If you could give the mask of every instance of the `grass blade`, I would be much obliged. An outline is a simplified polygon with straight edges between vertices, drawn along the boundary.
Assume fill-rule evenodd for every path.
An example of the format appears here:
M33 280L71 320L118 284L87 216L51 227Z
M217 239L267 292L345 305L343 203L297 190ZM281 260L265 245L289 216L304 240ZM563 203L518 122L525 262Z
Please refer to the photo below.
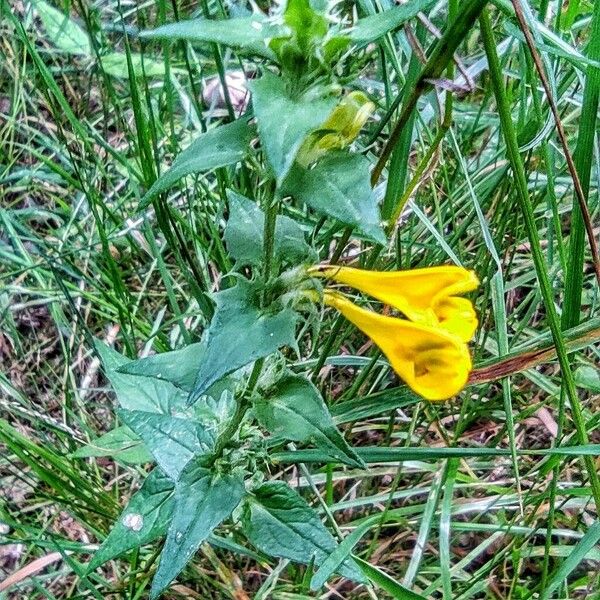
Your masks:
M555 345L560 366L580 444L588 445L588 438L585 421L573 378L566 347L554 301L553 292L540 244L540 240L529 195L527 180L523 163L518 147L516 134L505 90L489 15L484 10L480 17L482 35L500 118L502 131L507 147L507 152L514 174L517 195L524 218L536 272L546 310L548 323ZM600 513L600 483L592 457L583 457L597 509Z

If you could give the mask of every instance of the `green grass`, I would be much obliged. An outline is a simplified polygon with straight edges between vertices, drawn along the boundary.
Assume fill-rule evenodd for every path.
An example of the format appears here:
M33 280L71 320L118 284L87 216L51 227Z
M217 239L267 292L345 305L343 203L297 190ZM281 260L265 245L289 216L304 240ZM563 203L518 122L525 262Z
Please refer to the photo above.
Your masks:
M404 124L376 190L388 216L406 204L389 248L371 248L339 225L282 202L282 210L301 222L322 258L384 269L458 262L476 270L483 284L474 299L482 322L472 349L476 366L490 364L523 351L554 346L542 360L508 372L507 378L470 385L457 400L443 404L417 402L392 380L376 349L343 320L325 311L317 337L302 346L293 368L314 378L352 445L396 448L393 458L376 455L367 470L315 464L274 463L272 475L297 484L341 538L353 533L354 554L372 564L378 588L352 587L338 579L329 584L343 598L406 597L400 584L432 598L573 598L600 594L597 459L590 444L599 444L598 394L600 389L599 298L589 246L571 178L539 76L509 1L499 0L490 4L457 48L458 66L445 63L432 72L443 84L422 94L416 84L424 66L413 44L428 51L434 41L429 22L445 32L447 15L461 10L461 2L435 3L426 18L364 52L357 82L377 103L376 119L369 121L358 143L375 165L400 118ZM69 12L80 27L68 31L83 53L68 53L65 39L50 32L30 3L2 3L0 25L0 581L54 552L60 557L0 593L0 598L146 598L156 565L157 546L141 549L86 576L84 567L144 473L106 459L73 460L69 454L115 424L114 401L91 347L97 337L132 357L176 348L199 339L213 311L208 298L232 267L221 233L229 184L261 201L271 196L263 156L257 152L240 168L187 178L141 213L136 210L142 195L195 135L240 112L231 95L218 105L202 95L210 82L254 63L225 48L143 42L122 33L198 15L222 16L229 5L218 2L128 5L104 0L97 3L72 2ZM598 96L600 20L599 4L582 1L557 12L553 1L543 27L537 11L549 3L531 3L527 14L594 224L599 222ZM306 568L260 559L233 528L222 527L218 534L249 549L248 555L234 554L216 544L203 547L166 598L312 598ZM339 5L340 15L376 13L390 2ZM120 53L117 68L100 59L111 51ZM578 452L560 452L561 446L581 446ZM449 456L445 447L469 449ZM469 69L472 83L459 76Z

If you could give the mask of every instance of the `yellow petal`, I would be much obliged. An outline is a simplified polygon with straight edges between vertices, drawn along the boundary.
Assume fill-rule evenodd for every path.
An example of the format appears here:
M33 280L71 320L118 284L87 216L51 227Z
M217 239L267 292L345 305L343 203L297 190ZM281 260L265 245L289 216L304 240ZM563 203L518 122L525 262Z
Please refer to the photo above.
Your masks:
M369 271L347 267L331 266L314 266L309 271L310 275L328 278L366 293L399 310L411 321L433 326L439 326L457 335L464 341L468 341L472 336L477 326L477 318L471 301L454 297L476 289L479 282L474 272L457 266L442 266L402 271Z
M478 320L472 304L468 299L456 297L446 297L438 301L435 310L436 316L441 327L457 336L463 341L467 342L473 337L478 325Z
M386 356L394 370L408 385L414 391L428 400L437 401L447 399L457 394L466 384L472 365L468 349L465 343L455 336L443 330L397 318L382 315L359 307L339 293L326 290L323 297L326 304L335 308L375 342Z

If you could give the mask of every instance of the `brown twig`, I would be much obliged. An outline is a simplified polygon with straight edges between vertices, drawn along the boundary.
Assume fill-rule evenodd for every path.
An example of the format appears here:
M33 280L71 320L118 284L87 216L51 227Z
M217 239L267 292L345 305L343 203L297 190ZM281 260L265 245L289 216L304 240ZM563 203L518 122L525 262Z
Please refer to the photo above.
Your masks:
M468 385L485 383L495 381L516 373L522 372L553 360L556 358L556 349L552 341L548 340L541 346L529 349L525 348L508 356L478 365L471 373L469 379ZM568 351L572 352L596 343L600 340L600 322L595 319L566 331L565 335Z

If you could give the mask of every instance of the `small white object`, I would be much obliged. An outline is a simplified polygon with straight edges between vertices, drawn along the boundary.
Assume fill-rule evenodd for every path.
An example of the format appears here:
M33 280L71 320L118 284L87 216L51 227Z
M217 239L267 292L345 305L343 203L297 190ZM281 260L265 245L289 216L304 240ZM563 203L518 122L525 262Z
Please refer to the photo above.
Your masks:
M123 519L123 525L127 528L132 530L138 533L143 528L144 522L142 515L135 513L131 513L126 515Z

